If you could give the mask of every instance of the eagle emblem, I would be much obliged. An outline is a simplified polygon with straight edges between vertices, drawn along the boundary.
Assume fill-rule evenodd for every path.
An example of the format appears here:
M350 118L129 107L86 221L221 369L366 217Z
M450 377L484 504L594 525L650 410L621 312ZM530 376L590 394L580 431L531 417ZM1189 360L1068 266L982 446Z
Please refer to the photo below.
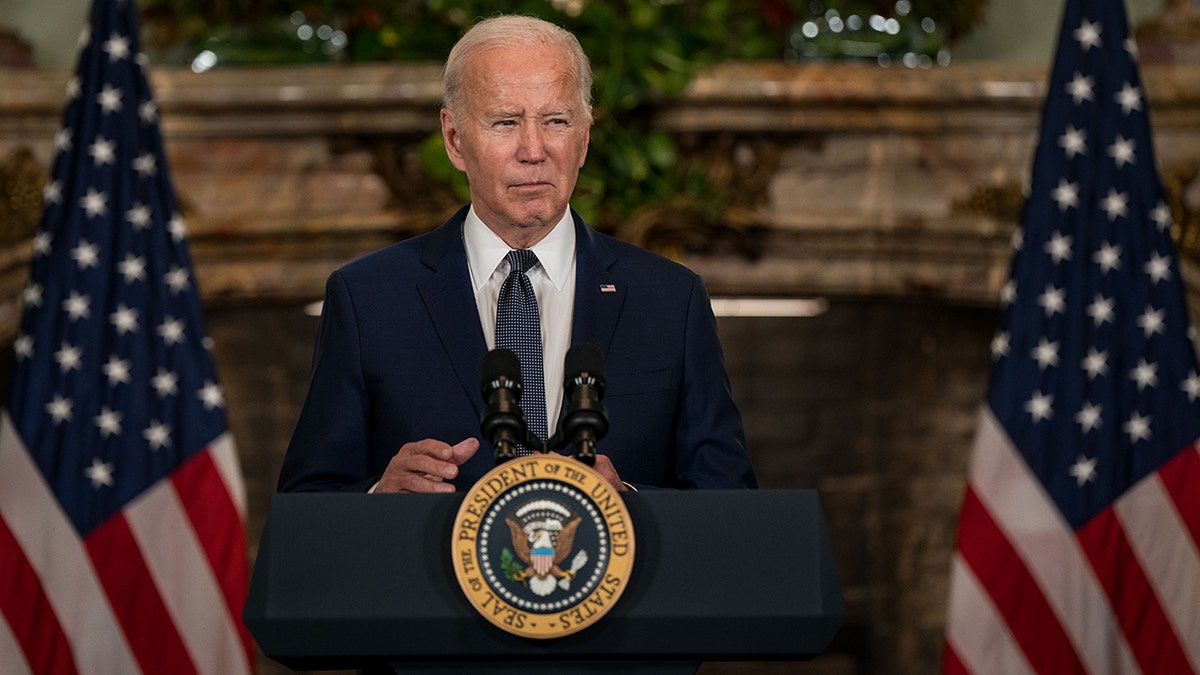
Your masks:
M548 499L537 499L519 507L514 514L505 519L510 531L515 555L526 567L513 565L506 570L506 576L517 582L526 583L529 589L538 596L549 596L556 587L567 590L579 569L587 563L588 556L585 550L576 551L568 569L563 569L563 564L572 553L576 531L582 521L580 516L572 516L571 512L561 504Z

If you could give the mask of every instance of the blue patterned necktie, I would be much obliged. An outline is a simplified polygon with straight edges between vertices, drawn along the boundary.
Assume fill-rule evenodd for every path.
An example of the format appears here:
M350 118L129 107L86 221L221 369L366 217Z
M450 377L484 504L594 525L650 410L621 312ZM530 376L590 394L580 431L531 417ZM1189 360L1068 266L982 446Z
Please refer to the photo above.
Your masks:
M525 413L529 430L539 438L546 439L547 427L542 346L538 304L527 271L539 262L532 250L511 250L506 257L511 270L500 290L498 301L495 342L496 348L508 348L516 354L520 363L523 386L521 406ZM529 454L529 450L521 444L518 454Z

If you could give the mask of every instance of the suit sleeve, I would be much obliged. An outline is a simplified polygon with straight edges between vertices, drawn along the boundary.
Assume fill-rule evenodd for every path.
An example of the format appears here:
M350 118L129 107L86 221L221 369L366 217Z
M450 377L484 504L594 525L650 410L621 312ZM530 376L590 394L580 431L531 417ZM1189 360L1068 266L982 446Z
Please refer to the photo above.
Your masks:
M756 488L757 483L746 449L744 430L740 414L733 400L709 296L700 278L696 275L693 279L689 301L685 336L680 413L674 432L676 453L674 460L675 477L687 488Z
M360 337L353 296L341 275L336 272L327 281L325 299L314 354L312 376L308 392L282 466L278 486L280 492L319 491L340 489L366 491L379 477L370 475L370 406L362 373Z

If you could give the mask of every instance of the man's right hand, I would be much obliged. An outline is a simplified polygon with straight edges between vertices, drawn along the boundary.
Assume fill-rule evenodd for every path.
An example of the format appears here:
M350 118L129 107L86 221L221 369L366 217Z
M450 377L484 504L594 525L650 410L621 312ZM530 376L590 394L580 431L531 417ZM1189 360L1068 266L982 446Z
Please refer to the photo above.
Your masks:
M458 475L458 467L472 457L479 448L479 439L468 438L452 446L442 441L430 439L407 443L393 456L378 484L372 491L376 493L399 493L403 492L426 493L444 493L456 491L450 481Z

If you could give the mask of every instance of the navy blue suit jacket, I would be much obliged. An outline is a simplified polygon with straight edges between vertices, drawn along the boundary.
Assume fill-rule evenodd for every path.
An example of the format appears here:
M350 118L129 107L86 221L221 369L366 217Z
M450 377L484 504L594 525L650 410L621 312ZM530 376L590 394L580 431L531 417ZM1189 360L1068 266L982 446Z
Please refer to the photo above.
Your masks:
M279 491L367 489L379 479L392 456L407 442L431 438L454 444L468 437L480 437L479 421L485 406L480 389L480 370L487 347L476 308L461 231L467 208L463 208L437 230L371 253L336 270L328 280L309 391L280 473ZM746 452L741 418L731 396L709 298L700 278L682 266L593 230L573 213L577 239L576 286L571 343L593 343L605 353L607 387L603 402L609 411L609 433L598 443L598 451L609 456L622 479L635 485L687 488L755 487L755 478ZM494 466L492 446L482 437L480 450L461 467L455 486L463 491Z

